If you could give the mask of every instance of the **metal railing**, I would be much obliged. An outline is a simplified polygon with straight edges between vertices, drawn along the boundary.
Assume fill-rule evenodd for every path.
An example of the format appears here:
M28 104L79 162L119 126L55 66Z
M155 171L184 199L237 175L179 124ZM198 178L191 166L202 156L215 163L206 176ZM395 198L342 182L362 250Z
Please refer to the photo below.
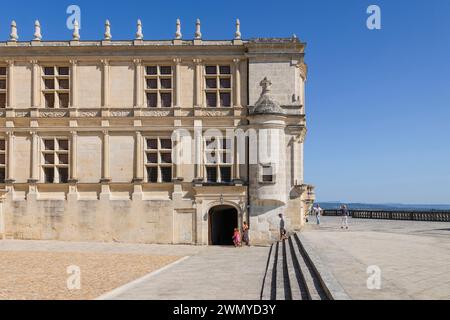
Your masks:
M350 210L350 216L357 219L373 219L396 220L425 221L444 222L450 222L450 211L409 211L403 210L399 211L395 210ZM324 216L339 216L342 214L341 210L324 210L323 213Z

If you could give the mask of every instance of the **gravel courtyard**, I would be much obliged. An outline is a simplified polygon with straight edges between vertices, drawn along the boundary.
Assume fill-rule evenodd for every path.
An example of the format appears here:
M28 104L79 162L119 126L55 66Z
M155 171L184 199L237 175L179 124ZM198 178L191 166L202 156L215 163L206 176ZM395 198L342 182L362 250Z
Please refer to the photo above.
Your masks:
M0 251L0 300L57 300L66 299L71 300L92 299L165 266L181 258L180 257L155 255L137 254L90 252L76 252ZM69 290L67 286L67 280L72 275L67 272L69 266L79 266L81 283L80 290Z

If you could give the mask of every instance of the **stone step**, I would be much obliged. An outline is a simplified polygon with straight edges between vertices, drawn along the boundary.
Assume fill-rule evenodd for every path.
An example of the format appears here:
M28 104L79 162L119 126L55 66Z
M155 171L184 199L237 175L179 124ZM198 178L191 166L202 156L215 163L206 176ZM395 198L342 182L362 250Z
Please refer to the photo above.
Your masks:
M274 275L276 275L276 273L274 273L274 266L276 263L277 256L276 255L276 249L277 243L273 243L271 247L268 261L267 266L261 298L263 300L271 300L275 299L275 292L274 288L276 287L276 279L274 279Z
M291 300L303 300L304 296L302 295L301 284L300 273L298 267L297 258L293 249L292 239L291 237L285 241L286 252L286 256L288 272L289 284L291 296Z
M286 300L288 299L288 295L286 293L286 288L289 284L288 285L288 281L285 276L285 257L283 243L281 242L277 242L277 255L276 268L275 273L276 271L276 291L275 300Z
M296 233L292 238L292 242L296 257L303 277L305 288L308 294L308 298L311 300L326 300L327 296L318 277L315 273L314 269L311 264L307 257L307 255L302 248L300 240Z

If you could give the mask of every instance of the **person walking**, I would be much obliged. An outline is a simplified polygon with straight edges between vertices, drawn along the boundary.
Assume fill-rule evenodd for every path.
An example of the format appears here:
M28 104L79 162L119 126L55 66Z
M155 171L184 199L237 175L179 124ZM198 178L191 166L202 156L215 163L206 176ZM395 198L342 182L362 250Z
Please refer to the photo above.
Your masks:
M316 204L314 208L313 207L313 211L316 217L317 225L320 225L321 222L320 221L321 216L323 211L319 204Z
M342 205L341 208L341 229L349 229L348 219L349 215L349 211L347 205Z
M243 231L243 235L242 239L243 243L245 243L246 246L250 246L249 233L249 227L247 222L244 222L243 225L242 229Z
M283 214L280 213L279 215L280 219L280 241L287 239L287 232L285 228L285 223L284 219Z

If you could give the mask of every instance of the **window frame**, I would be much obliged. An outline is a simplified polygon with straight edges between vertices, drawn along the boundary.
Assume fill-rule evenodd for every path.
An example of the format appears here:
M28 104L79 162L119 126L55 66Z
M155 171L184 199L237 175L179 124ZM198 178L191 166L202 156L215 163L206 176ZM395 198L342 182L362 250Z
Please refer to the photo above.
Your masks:
M221 135L223 136L204 136L203 142L204 158L204 179L206 183L231 183L234 178L234 169L233 138ZM208 181L207 172L209 168L216 168L216 181ZM229 168L230 172L230 181L223 181L222 176L221 168ZM210 162L207 156L211 154L214 153L215 162ZM208 145L208 141L214 138L214 148L210 148ZM230 144L228 148L224 148L223 141L228 140ZM226 155L226 161L224 161L223 156Z
M205 106L209 108L231 108L233 105L233 70L231 64L223 63L207 63L204 65L203 80L203 91ZM216 106L208 106L208 94L216 94ZM227 106L221 104L221 94L229 94L229 105ZM230 86L227 88L221 88L221 80L228 79L229 80ZM207 83L208 80L216 80L216 88L208 88ZM210 67L216 67L216 74L208 74L206 69ZM229 67L230 72L226 74L222 74L220 71L220 67Z
M144 181L151 184L172 183L174 178L174 165L173 161L174 151L174 142L170 136L163 135L157 136L153 136L149 135L144 137L144 164L145 168L144 173ZM157 172L157 181L153 182L149 180L148 169L149 167L156 168ZM163 181L162 168L171 168L171 181ZM163 149L162 146L161 140L171 140L171 149ZM149 140L157 140L157 144L156 149L149 149L147 141ZM162 154L171 154L171 163L162 162ZM148 162L148 154L156 154L156 163L152 163Z
M154 63L148 62L143 65L144 75L144 104L146 108L153 109L169 109L174 107L174 85L175 87L174 74L175 72L173 64L169 63ZM162 101L163 101L162 96L164 94L170 94L170 106L167 107L163 106ZM156 94L156 106L149 106L148 94ZM165 79L170 79L171 83L171 88L162 88L161 81ZM161 67L170 67L172 73L168 74L161 74ZM148 80L156 80L156 88L148 88L147 83ZM146 69L150 67L156 67L156 74L148 74Z
M40 171L41 175L40 182L47 184L67 184L70 179L70 171L71 159L70 155L71 149L71 142L69 137L65 136L40 136ZM53 169L53 182L47 182L45 175L45 169ZM67 181L61 181L59 169L67 169ZM46 150L45 145L45 141L53 139L54 146L53 150ZM60 149L58 141L61 140L67 141L67 150ZM48 154L53 154L53 163L45 163L45 155L50 155ZM60 159L59 155L67 155L67 163L59 163Z
M70 65L66 63L58 63L54 64L44 64L40 65L41 69L41 92L44 109L66 109L70 108L71 104L71 87L72 89L71 75L72 71ZM53 107L47 107L46 95L53 95ZM63 89L59 87L59 80L68 80L68 88ZM67 107L61 105L61 101L60 94L67 95ZM59 68L68 68L68 75L59 75ZM46 80L53 80L53 88L47 89L46 86ZM53 75L45 75L45 68L53 68Z
M0 148L0 156L1 154L4 158L4 163L1 163L0 161L0 171L1 169L4 173L4 180L0 179L0 184L4 184L6 183L7 175L7 167L8 163L7 152L7 141L6 137L2 136L0 136L0 141L3 141L4 150Z
M0 87L0 96L4 96L4 105L0 105L0 109L4 109L8 107L8 86L9 70L8 66L4 64L0 64L0 68L4 68L5 70L5 75L1 75L0 73L0 80L4 80L5 82L5 89L1 89Z

